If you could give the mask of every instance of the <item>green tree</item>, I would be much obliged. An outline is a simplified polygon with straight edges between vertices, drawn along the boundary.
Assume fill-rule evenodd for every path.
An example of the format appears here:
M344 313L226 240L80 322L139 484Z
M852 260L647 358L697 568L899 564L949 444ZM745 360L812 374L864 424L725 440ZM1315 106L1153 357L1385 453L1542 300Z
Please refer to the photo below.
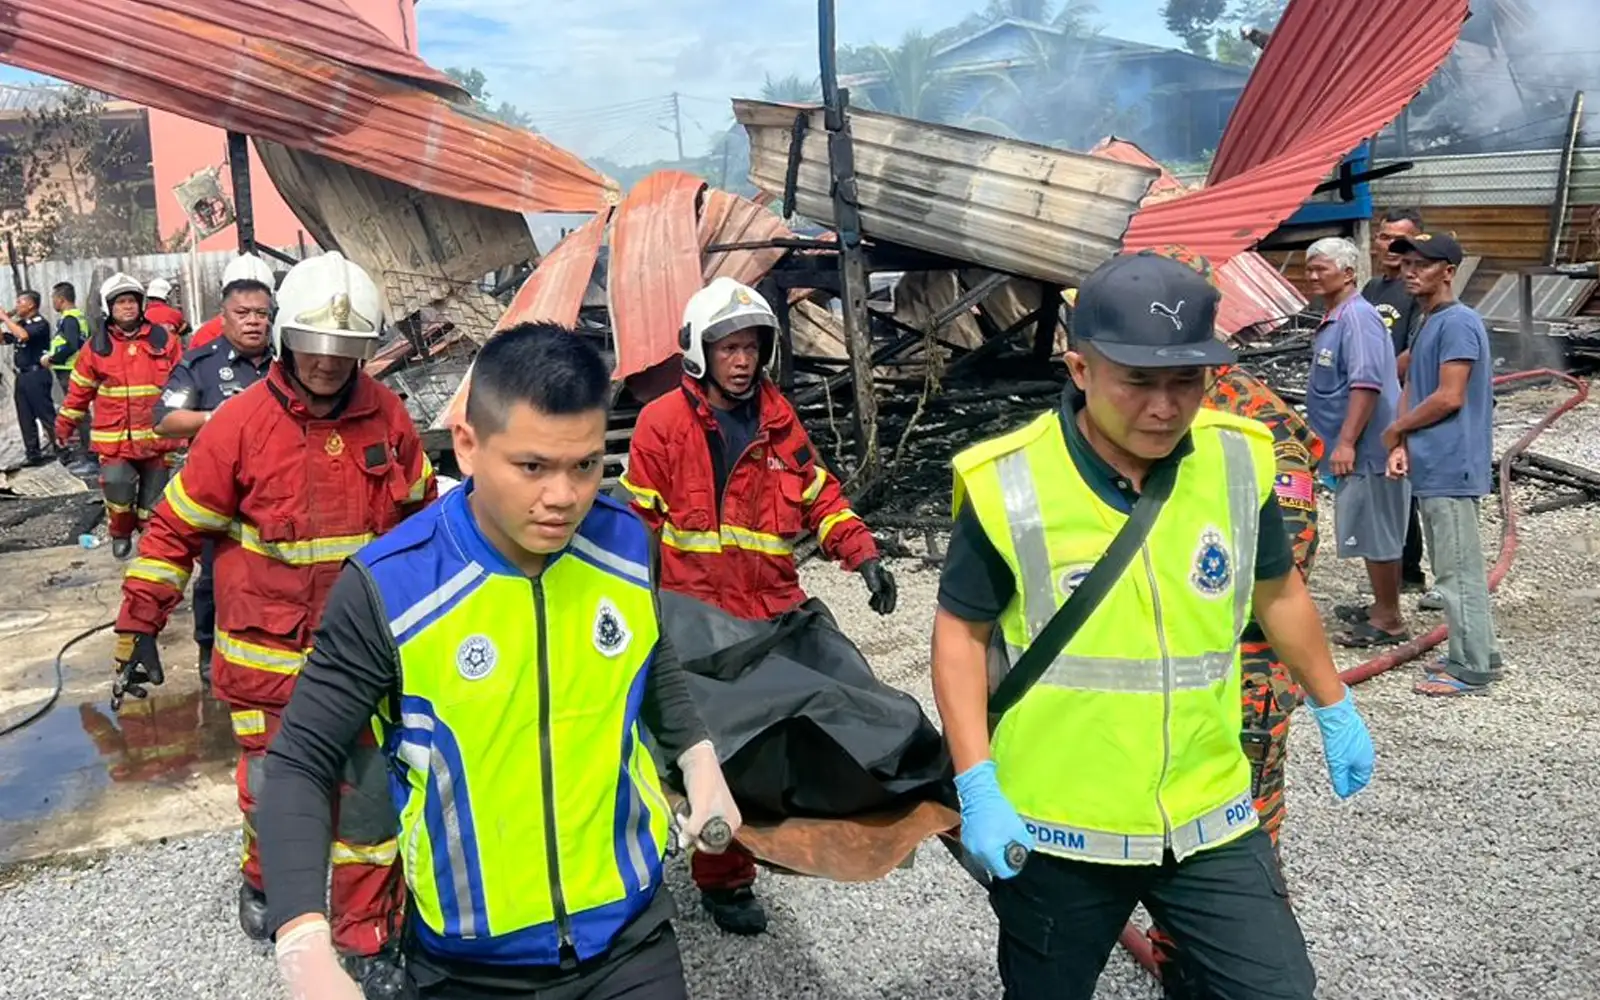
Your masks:
M456 66L445 69L446 74L466 91L473 100L474 106L479 113L512 126L530 131L537 131L530 116L509 102L501 100L497 105L491 105L491 96L487 88L487 79L481 70L474 68L464 70Z
M906 33L897 47L873 46L877 62L874 70L883 74L883 82L873 89L882 92L879 98L870 98L864 91L852 99L875 110L928 122L948 122L953 115L962 86L956 77L938 69L935 56L940 44L933 38L913 29Z
M1226 12L1227 0L1166 0L1162 13L1164 21L1169 31L1181 38L1191 53L1209 59L1217 24Z
M820 103L822 96L820 84L816 78L806 79L797 74L790 74L783 77L775 78L768 74L764 80L761 91L761 99L770 102L805 104Z
M103 100L83 87L64 88L57 97L24 115L20 129L0 143L0 226L16 235L19 253L31 259L125 256L159 252L162 248L153 207L146 207L154 186L147 155L142 155L130 128L107 124Z

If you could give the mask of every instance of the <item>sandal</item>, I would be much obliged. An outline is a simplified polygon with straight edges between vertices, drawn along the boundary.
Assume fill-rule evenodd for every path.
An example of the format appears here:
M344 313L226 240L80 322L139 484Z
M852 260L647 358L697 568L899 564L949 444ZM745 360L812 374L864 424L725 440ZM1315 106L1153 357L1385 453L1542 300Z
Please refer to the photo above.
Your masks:
M1334 606L1333 611L1336 618L1340 621L1347 623L1366 622L1370 616L1370 606L1363 604L1339 604Z
M1430 673L1426 679L1415 684L1413 688L1414 693L1427 697L1459 697L1485 694L1490 689L1488 684L1471 684L1446 673Z
M1333 641L1344 647L1364 649L1377 647L1401 645L1411 639L1409 632L1392 633L1379 629L1366 620L1351 622L1347 628L1333 637Z

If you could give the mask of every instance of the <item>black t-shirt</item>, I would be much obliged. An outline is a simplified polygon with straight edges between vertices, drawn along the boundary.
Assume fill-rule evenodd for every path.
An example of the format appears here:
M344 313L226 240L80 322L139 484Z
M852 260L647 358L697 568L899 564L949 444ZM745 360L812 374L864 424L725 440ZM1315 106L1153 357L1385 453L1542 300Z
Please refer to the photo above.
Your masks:
M986 534L969 504L963 504L957 515L940 580L938 606L961 619L973 622L996 622L1016 593L1016 580L1009 567ZM1131 511L1139 493L1089 447L1074 419L1063 419L1062 423L1068 451L1082 476L1103 500L1126 513ZM1279 579L1295 567L1293 550L1275 493L1269 493L1259 515L1255 576L1257 580ZM1187 436L1165 461L1181 461L1192 449L1192 442ZM1075 410L1079 404L1076 400L1069 403Z
M1406 289L1403 278L1388 278L1380 275L1372 278L1362 289L1361 295L1376 307L1390 334L1397 357L1409 348L1411 342L1420 328L1424 316L1415 298Z
M15 343L13 358L16 369L20 372L40 367L42 360L47 353L51 336L50 322L38 315L17 322L28 334L27 341L19 342L8 333L6 339Z

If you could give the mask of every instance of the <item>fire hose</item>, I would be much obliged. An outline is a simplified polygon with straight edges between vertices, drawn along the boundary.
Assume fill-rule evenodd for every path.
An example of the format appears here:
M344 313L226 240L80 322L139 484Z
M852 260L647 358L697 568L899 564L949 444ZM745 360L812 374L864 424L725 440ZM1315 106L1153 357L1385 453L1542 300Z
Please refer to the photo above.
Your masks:
M1574 389L1572 395L1551 409L1502 455L1499 462L1499 496L1502 519L1499 558L1488 575L1489 591L1494 592L1510 570L1518 547L1517 516L1511 493L1511 465L1533 442L1561 416L1588 399L1589 388L1586 382L1568 374L1550 369L1538 369L1497 376L1493 383L1496 388L1539 380L1563 381ZM1426 633L1356 666L1340 672L1340 678L1348 685L1356 685L1411 661L1436 647L1448 637L1448 626L1442 623ZM1160 969L1147 933L1130 922L1121 933L1119 941L1138 963L1159 979Z

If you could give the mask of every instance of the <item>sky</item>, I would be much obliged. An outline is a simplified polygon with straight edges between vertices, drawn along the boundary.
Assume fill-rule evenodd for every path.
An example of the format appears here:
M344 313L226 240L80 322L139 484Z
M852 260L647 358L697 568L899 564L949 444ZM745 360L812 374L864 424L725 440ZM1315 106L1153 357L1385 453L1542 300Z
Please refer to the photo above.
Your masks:
M492 101L507 100L529 112L552 140L582 156L636 163L676 156L672 93L680 94L677 107L686 155L699 155L732 121L728 97L758 95L765 76L817 76L816 3L806 0L417 0L418 34L423 58L436 67L478 68L485 74ZM986 4L981 0L837 0L839 44L894 44L908 28L932 32L954 24ZM1162 45L1179 45L1159 17L1163 0L1100 0L1097 19L1107 35ZM41 82L44 78L0 65L0 83Z

